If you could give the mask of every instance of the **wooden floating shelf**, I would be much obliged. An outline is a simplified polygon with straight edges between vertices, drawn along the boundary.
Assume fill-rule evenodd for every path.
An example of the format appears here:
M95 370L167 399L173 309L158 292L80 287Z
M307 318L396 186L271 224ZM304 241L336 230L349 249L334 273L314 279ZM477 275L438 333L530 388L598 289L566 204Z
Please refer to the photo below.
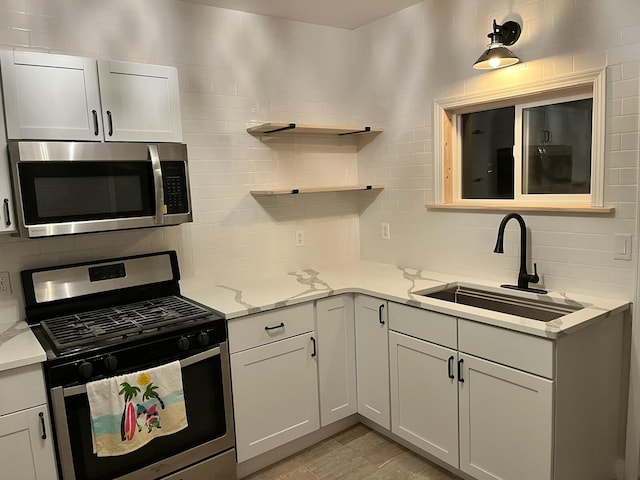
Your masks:
M324 136L356 136L378 134L384 131L380 128L365 127L335 126L307 125L292 123L266 123L246 129L248 133L255 136L290 136L301 135Z
M354 191L381 190L385 187L382 185L350 185L348 186L335 186L311 188L264 190L255 190L249 191L253 197L259 196L294 195L299 194L316 193L335 192Z

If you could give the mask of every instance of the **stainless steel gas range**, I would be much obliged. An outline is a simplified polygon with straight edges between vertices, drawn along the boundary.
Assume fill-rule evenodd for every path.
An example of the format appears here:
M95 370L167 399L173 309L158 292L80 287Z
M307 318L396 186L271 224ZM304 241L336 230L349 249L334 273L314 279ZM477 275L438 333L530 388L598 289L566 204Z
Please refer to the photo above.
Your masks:
M44 366L55 433L60 475L63 480L164 479L194 480L199 479L236 480L236 463L226 322L212 310L180 295L179 282L180 276L176 253L170 251L85 263L21 271L28 323L48 354ZM178 432L157 438L134 451L120 456L97 457L92 448L90 411L86 383L160 366L175 361L180 362L188 427Z

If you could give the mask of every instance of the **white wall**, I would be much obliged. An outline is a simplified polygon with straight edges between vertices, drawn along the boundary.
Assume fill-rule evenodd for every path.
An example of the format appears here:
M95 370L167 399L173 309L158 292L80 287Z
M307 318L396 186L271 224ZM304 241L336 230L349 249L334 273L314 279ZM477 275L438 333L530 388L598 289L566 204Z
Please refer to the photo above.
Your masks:
M258 122L273 121L331 124L352 124L360 122L352 100L352 32L225 10L171 0L0 0L0 48L30 50L177 66L179 75L184 137L189 153L195 223L178 227L24 241L10 236L0 236L0 271L10 271L15 296L20 296L19 271L25 268L168 249L179 249L183 277L206 273L219 277L241 269L294 269L317 264L341 263L359 256L358 195L351 193L272 198L258 201L248 194L253 189L353 184L357 179L357 152L353 144L305 140L264 143L246 133L246 128ZM305 247L296 247L294 233L299 228L305 232Z
M498 226L503 214L426 211L425 204L434 201L434 147L433 104L436 99L508 87L595 68L607 70L605 182L605 204L616 208L615 216L602 218L576 215L524 214L531 233L529 266L535 261L546 288L633 300L636 296L638 266L638 161L640 94L640 3L636 0L428 0L355 31L356 80L363 103L368 103L373 122L385 126L379 142L363 151L359 159L360 182L383 183L386 187L375 203L365 210L360 220L361 255L363 259L465 275L475 275L515 284L519 263L519 237L514 221L507 230L504 255L492 254ZM524 61L519 65L490 73L475 71L470 67L485 48L494 17L499 22L517 19L524 29L521 38L511 49ZM631 387L625 480L637 479L640 442L640 335L636 317L632 350ZM634 234L632 261L613 260L614 233ZM381 240L380 223L390 223L391 240Z
M549 289L582 292L629 299L633 297L637 247L631 261L613 260L613 233L635 234L638 142L638 88L640 49L640 3L635 0L593 1L557 0L470 0L449 2L428 0L356 31L357 79L363 100L375 100L371 114L385 129L380 145L373 145L361 154L359 169L360 181L381 183L387 186L377 201L361 217L361 255L363 259L516 282L520 239L514 222L510 225L505 255L492 254L498 226L503 214L425 211L425 204L434 201L433 103L436 99L512 86L594 68L608 69L605 203L616 208L615 217L602 218L574 215L523 214L531 232L530 268L535 261L545 284ZM494 17L499 22L517 19L524 29L521 38L511 49L524 61L519 65L490 73L475 71L470 67L486 46ZM380 222L390 222L391 241L381 240Z

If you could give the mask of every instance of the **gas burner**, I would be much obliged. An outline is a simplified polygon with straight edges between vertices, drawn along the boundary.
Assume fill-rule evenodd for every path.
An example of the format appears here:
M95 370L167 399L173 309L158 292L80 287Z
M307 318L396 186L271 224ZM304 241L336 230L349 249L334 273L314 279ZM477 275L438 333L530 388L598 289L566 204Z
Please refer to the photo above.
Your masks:
M57 351L62 351L77 347L99 345L114 338L125 339L167 327L181 325L211 315L211 311L191 302L184 298L173 295L134 303L47 319L41 322L41 326Z

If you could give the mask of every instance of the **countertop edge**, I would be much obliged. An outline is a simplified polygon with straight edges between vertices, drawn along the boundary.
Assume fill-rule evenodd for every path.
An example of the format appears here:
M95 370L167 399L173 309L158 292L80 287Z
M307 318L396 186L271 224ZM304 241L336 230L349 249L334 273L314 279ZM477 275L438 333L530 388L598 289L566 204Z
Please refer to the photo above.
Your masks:
M493 312L489 315L483 314L481 309L462 305L450 306L442 306L434 303L417 300L415 295L407 294L414 298L407 298L377 290L360 287L343 287L328 291L317 292L296 298L265 304L258 307L241 309L228 313L220 312L225 319L232 321L239 318L258 313L267 312L275 309L318 300L344 294L361 294L393 302L465 319L531 335L554 340L559 336L573 333L585 327L606 317L610 317L630 309L631 302L620 300L615 308L604 311L589 318L573 324L558 326L552 322L540 322L536 320L524 319L503 313ZM442 282L444 286L448 282ZM527 323L517 323L523 321Z

